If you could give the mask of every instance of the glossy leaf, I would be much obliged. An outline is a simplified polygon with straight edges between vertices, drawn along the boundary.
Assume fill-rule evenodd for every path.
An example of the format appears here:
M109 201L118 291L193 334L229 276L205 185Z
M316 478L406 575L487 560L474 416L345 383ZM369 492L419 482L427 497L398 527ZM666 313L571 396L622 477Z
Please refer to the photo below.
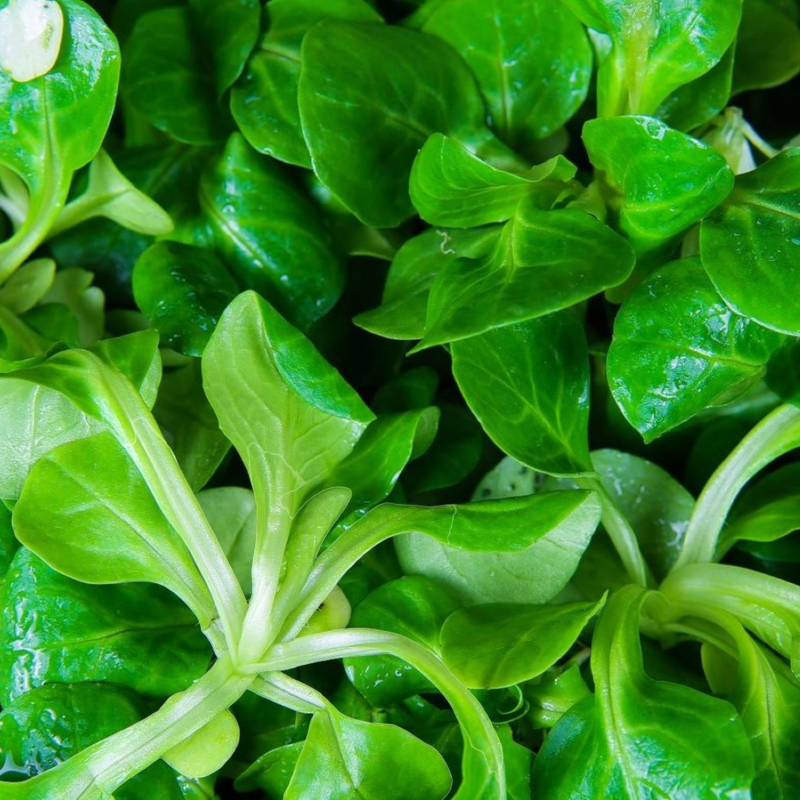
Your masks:
M23 180L29 193L29 206L15 235L0 245L0 281L7 279L45 237L66 200L72 174L92 159L100 148L114 108L120 68L119 48L111 32L93 10L77 0L64 0L58 4L63 16L63 34L53 32L52 51L39 67L16 81L12 76L20 58L29 57L43 43L35 38L20 50L17 44L28 39L25 29L25 12L16 14L6 5L1 58L9 60L0 69L0 105L3 121L0 131L0 162Z
M240 81L234 86L231 97L231 108L235 121L250 144L257 150L285 162L311 168L311 160L303 138L298 105L298 85L300 73L300 49L303 38L308 30L323 19L338 19L369 22L381 22L380 15L364 0L327 0L323 3L313 0L272 0L267 9L268 27L249 60Z
M183 542L164 517L134 464L118 442L107 432L61 446L36 462L14 508L14 527L19 540L56 570L70 577L89 583L115 583L133 581L147 581L159 583L177 594L189 605L205 626L210 622L213 606L207 590Z
M695 139L670 128L652 117L618 117L590 121L584 126L583 138L593 164L602 174L614 193L610 202L618 218L619 229L629 239L640 256L671 249L681 235L720 204L733 188L733 174L723 158L716 150Z
M220 316L230 302L239 292L239 288L226 267L211 251L174 242L165 241L154 244L144 252L137 262L133 276L133 291L138 306L159 332L164 345L190 356L200 356Z
M52 285L55 275L56 263L51 259L43 258L28 262L15 273L0 289L0 305L4 306L16 314L22 314L34 307L46 294Z
M441 800L448 794L452 781L449 770L441 756L436 750L402 729L392 725L368 723L348 718L330 707L327 711L316 714L312 721L307 739L285 796L287 800L321 800L328 797L358 796L367 800ZM325 785L320 784L319 775L325 775ZM401 776L402 780L391 780L390 776Z
M800 307L798 303L799 274L794 265L800 248L800 147L782 153L752 172L737 177L735 189L725 204L703 222L700 234L700 251L704 266L716 288L733 310L775 330L795 335L800 334Z
M570 313L562 312L538 319L497 329L452 344L453 373L465 399L487 433L499 447L514 458L538 471L553 474L570 474L591 471L588 448L589 368L585 338L579 324Z
M754 777L753 758L742 722L732 705L687 687L664 681L653 681L644 673L639 638L639 610L642 596L640 588L630 587L612 596L601 615L592 643L592 668L597 694L578 703L561 718L546 738L533 769L533 791L537 797L552 798L596 793L627 798L659 794L665 796L733 796L747 793Z
M459 604L448 591L429 578L411 575L385 584L371 593L354 611L350 626L372 628L401 634L438 652L440 648L440 630L447 617L459 608ZM406 662L391 656L373 656L364 658L349 658L344 661L346 673L355 687L372 706L385 707L423 692L434 691L433 686L419 671Z
M608 355L608 380L615 400L633 426L649 441L693 417L707 407L723 403L742 394L764 375L769 358L782 342L781 337L732 311L723 301L703 271L698 259L687 259L667 265L654 273L637 288L623 306L615 321L614 336Z
M437 4L423 26L424 31L444 39L462 55L475 74L489 110L491 122L500 137L510 146L520 149L533 139L541 139L557 131L575 112L586 98L592 66L592 54L585 31L565 6L541 0L498 0L490 4L478 0L448 0Z
M97 741L141 720L144 709L135 696L123 688L91 683L43 686L22 696L0 714L0 747L7 758L3 778L19 779L39 774L54 767ZM135 800L144 795L162 800L179 800L182 796L176 774L164 765L156 764L118 789L114 794L122 800ZM48 792L46 783L41 786L40 791ZM49 789L58 790L57 783Z
M512 224L507 225L496 250L490 257L477 260L458 258L450 262L437 276L432 286L427 309L425 335L419 348L455 341L482 333L493 328L537 318L571 306L625 280L633 269L634 255L627 243L588 213L576 210L541 211L528 202L519 208Z
M392 339L421 339L425 332L426 309L431 288L438 274L458 258L472 259L488 255L494 250L499 236L499 227L468 231L432 229L408 240L395 255L386 281L382 305L376 309L359 314L354 320L357 325L373 333Z
M162 757L175 770L189 777L200 778L216 773L226 764L236 749L240 735L238 723L230 711L224 710L176 746L168 750Z
M222 156L210 164L201 181L200 202L213 234L217 248L241 286L257 291L271 301L290 319L305 328L329 311L342 291L344 280L341 264L319 212L312 203L291 181L279 165L255 152L237 133L229 139Z
M395 542L401 563L406 573L423 575L438 581L464 603L510 602L543 603L555 597L564 587L574 572L599 522L600 510L599 502L594 495L579 492L538 494L515 500L485 501L464 506L451 518L454 524L451 536L443 532L431 540L431 531L426 529L427 537L416 535L403 537ZM486 531L465 537L455 525L479 520L482 516L489 519L502 508L515 508L519 503L520 519L527 522L524 536L514 532L509 518L505 516L502 535L489 536ZM483 555L460 551L481 549Z
M410 178L410 195L415 208L424 220L434 225L464 228L505 221L513 217L517 207L527 197L533 197L539 206L546 209L569 190L566 182L574 177L576 169L565 157L558 156L521 174L517 174L496 168L472 154L454 139L440 134L433 134L425 143L415 159Z
M741 19L741 0L575 0L564 0L587 25L609 35L612 44L611 51L601 63L598 78L599 116L606 117L629 113L652 114L666 97L680 87L701 77L718 63L734 40Z
M479 141L489 135L484 127L482 102L474 79L462 61L439 39L401 28L362 23L348 23L328 20L314 27L303 40L299 98L300 116L314 171L326 186L365 224L381 227L394 227L414 213L407 191L409 173L416 152L431 133L440 132ZM357 179L363 173L371 176L367 183Z
M560 605L543 605L499 604L479 605L457 611L448 617L441 631L441 648L444 661L469 688L500 688L514 685L537 677L550 667L571 648L590 619L598 613L603 601L599 603L576 603Z
M714 690L726 696L738 709L751 743L757 769L752 791L755 796L783 798L791 797L800 786L800 772L797 767L798 745L798 711L800 707L800 685L785 663L765 648L758 645L735 623L738 663L727 654L707 645L703 649L703 667Z
M57 573L26 548L20 548L6 577L0 644L0 666L3 676L3 704L7 705L20 695L44 684L94 681L118 684L147 695L163 697L185 689L205 671L212 653L191 612L170 594L142 584L98 587L76 582Z

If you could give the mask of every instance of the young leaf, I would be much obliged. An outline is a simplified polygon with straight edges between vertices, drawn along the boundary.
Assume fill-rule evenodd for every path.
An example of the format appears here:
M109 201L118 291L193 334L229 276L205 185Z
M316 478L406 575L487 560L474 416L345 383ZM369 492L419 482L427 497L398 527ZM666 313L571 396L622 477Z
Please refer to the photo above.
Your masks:
M454 52L436 38L398 27L326 20L312 28L303 41L299 96L300 118L316 175L363 223L377 227L395 227L414 213L408 194L408 178L415 154L430 134L437 132L448 133L465 142L486 140L490 135L484 126L483 104L472 74ZM358 176L371 175L365 183Z
M700 234L700 254L706 271L727 304L735 311L771 329L794 335L800 334L800 309L798 273L792 266L800 249L800 148L793 148L778 155L754 171L737 177L734 191L723 205L702 223Z
M584 334L575 317L566 311L490 331L478 336L456 342L452 346L453 372L464 398L488 434L498 446L517 460L538 471L559 475L591 471L588 448L589 366Z
M516 149L522 149L533 140L541 139L554 133L575 113L587 96L592 65L591 49L584 30L565 6L541 0L498 0L490 4L477 0L446 0L435 5L422 30L446 40L462 55L475 74L489 110L492 125L502 140Z
M450 790L452 779L444 760L436 750L402 729L392 725L368 723L348 718L329 705L327 711L316 713L312 721L307 739L286 794L286 800L320 800L333 796L357 796L366 800L442 800ZM324 785L320 780L321 775L325 776Z
M290 179L281 166L255 152L239 134L234 134L228 141L222 155L208 166L200 185L200 202L219 252L229 265L234 276L243 287L255 290L270 300L289 318L304 329L329 311L338 299L344 283L342 266L317 208Z
M451 261L437 276L432 286L427 308L425 336L417 349L467 338L501 326L537 318L568 307L625 281L633 269L634 254L626 242L587 212L571 209L543 211L529 201L521 205L512 221L506 227L496 250L491 256L476 260L460 258Z
M52 259L44 258L28 262L19 269L0 289L0 304L16 314L23 314L35 306L47 293L54 281L56 265Z
M465 231L432 229L410 239L402 246L393 259L384 290L382 305L376 309L359 314L354 320L356 324L370 332L392 339L420 339L425 333L426 310L431 287L438 274L457 258L473 259L489 255L495 248L501 230L499 226Z
M754 777L753 758L742 722L732 705L679 684L652 680L644 673L639 636L639 611L643 596L641 588L628 587L613 595L602 613L594 635L591 661L597 694L580 702L565 714L548 735L536 761L533 773L533 793L544 800L592 793L630 798L656 794L668 797L684 795L694 797L747 794Z
M133 581L151 581L167 587L187 603L206 627L214 617L213 601L185 545L164 517L132 460L118 442L107 432L63 445L36 462L14 508L14 526L18 539L58 572L88 583L115 583Z
M449 589L465 604L509 602L540 603L549 601L562 590L574 572L599 522L600 504L595 495L579 492L559 493L538 494L514 500L487 501L454 508L459 510L452 516L453 528L438 535L428 527L421 528L426 536L416 534L398 539L396 545L402 566L407 573L423 575L436 580ZM509 515L498 513L503 509L513 510L518 503L520 524L527 524L524 536L514 532ZM479 519L491 520L494 515L498 525L504 525L502 534L488 535L488 528L478 531ZM471 527L462 530L459 526L469 522Z
M298 85L300 73L300 51L303 38L309 29L326 18L368 22L381 22L379 14L364 0L272 0L265 11L269 26L247 63L241 78L232 89L231 108L235 121L248 141L256 150L288 163L310 168L311 160L303 138L298 105Z
M609 202L617 215L619 228L633 245L639 257L656 254L673 249L679 237L721 203L733 188L733 174L724 159L717 151L698 140L670 128L660 121L651 117L634 116L591 120L583 128L583 138L592 163L602 173L613 194Z
M616 401L631 424L649 441L690 419L707 407L723 403L744 393L764 374L771 355L782 343L782 337L731 310L716 292L696 257L669 264L652 274L628 298L617 317L607 363L609 385Z
M147 585L135 583L116 586L92 586L69 579L50 569L41 559L25 548L20 548L6 577L0 644L0 669L3 675L2 700L5 706L25 692L44 684L92 681L119 684L149 696L164 697L186 689L206 671L211 653L193 614L170 594Z
M497 604L479 605L456 611L447 618L441 630L441 649L443 660L468 687L491 689L512 686L537 677L550 667L571 648L586 625L600 610L604 601L596 603L577 603L541 606L513 604Z
M176 746L167 751L162 757L175 770L189 777L196 778L206 777L220 770L228 761L235 751L239 741L240 731L236 719L230 711L224 710L189 737Z
M567 182L575 176L576 168L562 156L558 156L521 174L517 174L496 168L471 153L454 139L440 134L433 134L425 143L416 158L411 172L409 189L412 202L422 218L433 225L465 228L505 221L513 217L520 202L530 195L541 208L548 208L568 190Z
M629 113L638 114L652 114L666 98L678 88L701 77L719 62L735 38L741 17L742 0L614 0L564 0L585 24L609 36L612 50L601 61L598 77L598 94L599 116L608 117Z

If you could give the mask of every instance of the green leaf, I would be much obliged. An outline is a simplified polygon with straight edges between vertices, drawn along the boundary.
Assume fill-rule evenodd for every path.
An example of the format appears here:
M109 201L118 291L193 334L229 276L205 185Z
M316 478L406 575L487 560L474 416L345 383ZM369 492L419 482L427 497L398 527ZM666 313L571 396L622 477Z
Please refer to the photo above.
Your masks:
M423 575L436 580L449 589L465 604L503 602L544 603L555 597L565 586L574 572L599 522L600 503L594 494L583 492L547 492L523 498L482 502L450 507L452 528L442 518L440 530L422 529L426 536L416 534L403 537L395 543L403 568L407 573Z
M632 244L639 257L667 252L674 247L680 236L720 204L733 188L733 174L725 160L716 150L700 141L670 128L656 118L640 116L590 120L583 128L583 138L593 165L599 170L613 193L609 201L618 219L619 228Z
M349 456L334 468L326 482L329 487L339 486L348 488L354 493L345 513L362 513L389 496L397 481L409 461L427 450L436 435L439 419L439 409L432 408L382 415L369 425Z
M447 618L441 630L441 650L444 661L468 687L492 689L512 686L540 675L569 651L586 625L600 610L604 601L596 603L573 603L560 605L530 606L509 603L480 605L456 611Z
M6 757L6 767L2 773L4 778L14 780L37 775L56 766L98 741L139 721L144 715L142 705L129 691L118 687L91 683L51 685L35 689L20 697L0 714L0 749ZM114 792L122 800L135 800L144 796L165 800L179 800L182 796L175 773L164 765L155 764ZM49 788L47 783L31 788L33 796L45 796ZM49 785L50 791L60 791L60 784Z
M736 624L734 635L738 650L738 663L727 654L708 645L703 646L703 666L713 688L727 697L738 709L750 740L756 766L756 775L753 785L753 795L761 797L790 798L800 787L798 732L798 713L800 709L800 685L784 662L767 649L758 645Z
M771 3L764 0L744 0L742 20L737 40L733 80L735 93L776 86L788 81L800 72L800 30L793 20Z
M162 379L158 396L153 412L165 438L176 457L183 473L192 488L197 491L207 483L230 450L230 443L220 430L215 414L203 391L200 364L196 359L186 366L167 372Z
M235 779L235 788L240 792L261 790L266 793L267 800L282 800L287 790L305 742L296 742L279 747L269 751L260 757Z
M351 627L373 628L401 634L438 652L441 627L450 614L459 608L459 604L447 590L434 581L424 576L407 576L378 587L355 609L351 621ZM374 707L386 707L421 693L435 691L434 687L419 671L403 660L390 656L372 656L344 659L344 665L349 679L364 698Z
M572 707L549 733L535 763L533 774L533 794L541 799L586 796L633 798L649 796L676 797L723 797L746 796L754 777L753 758L741 719L731 704L678 684L652 680L644 673L639 638L639 614L644 590L630 586L612 596L601 615L593 640L591 663L597 693Z
M45 306L51 304L62 304L76 317L78 328L78 341L82 347L92 347L104 334L104 309L105 299L102 290L93 285L93 274L77 267L57 271L52 285L40 302L39 311Z
M230 302L239 292L239 288L225 266L212 251L175 242L164 241L153 245L145 251L137 262L133 275L133 291L138 306L158 331L164 344L186 355L200 356L220 316Z
M261 5L258 0L235 0L235 2L219 3L214 0L189 0L189 7L194 12L202 40L209 48L215 76L217 95L221 97L241 75L248 57L256 44L259 35L261 12Z
M175 770L189 777L202 778L217 772L226 764L235 751L239 741L240 731L236 719L230 711L224 710L176 746L168 750L162 757Z
M86 188L77 198L68 203L57 219L51 230L51 235L56 235L82 222L97 217L104 217L137 233L154 236L168 233L173 230L173 224L169 215L155 201L139 190L121 173L107 153L101 149L90 164Z
M464 228L505 221L513 217L517 207L527 197L532 197L541 208L548 208L569 189L565 183L574 177L577 168L562 156L558 156L521 174L512 173L494 167L471 153L454 139L440 134L433 134L425 143L416 158L411 172L409 189L412 202L422 219L434 225Z
M285 796L287 800L320 800L324 798L357 796L366 800L442 800L449 792L452 781L450 773L440 754L432 747L401 728L392 725L368 723L346 717L329 705L328 710L314 715L306 742ZM324 785L319 779L325 775Z
M409 491L415 493L429 492L454 486L469 476L478 464L484 448L484 439L480 426L469 412L460 405L446 403L441 405L441 413L435 438L427 451L407 466L402 475L402 486Z
M428 136L436 131L451 134L465 142L485 140L490 134L485 130L483 105L472 75L455 53L438 39L394 26L326 20L312 28L303 40L299 103L303 132L316 175L363 223L377 227L394 227L414 214L407 189L413 158Z
M51 258L41 258L27 263L16 272L0 289L0 304L16 314L22 314L34 307L45 296L52 285L55 277L56 264Z
M52 52L39 67L17 80L12 77L18 68L24 70L21 60L34 57L32 51L40 44L30 40L25 27L25 14L31 14L28 0L15 0L16 14L9 4L2 11L5 17L0 45L0 120L0 163L23 179L29 193L28 207L17 233L0 245L0 282L8 278L45 237L66 200L73 173L92 159L100 148L114 108L120 69L119 49L113 34L93 10L78 0L61 0L58 5L63 15L63 36L53 31ZM21 41L26 43L22 50L17 49ZM36 3L34 14L41 12Z
M586 25L608 35L611 42L611 51L601 61L598 76L598 94L599 116L606 117L629 113L638 114L652 114L667 97L680 87L701 77L720 61L736 36L741 16L742 0L594 0L564 0Z
M800 463L784 466L766 476L744 491L731 512L728 525L723 529L721 547L725 549L737 541L772 542L800 529L800 499L797 494L797 483L800 476Z
M357 325L377 335L392 339L420 339L425 333L426 310L431 287L438 274L458 258L478 258L490 254L494 249L499 236L500 227L492 227L468 231L432 229L410 239L402 246L393 259L384 290L382 305L376 309L359 314L354 320Z
M200 201L219 252L229 265L234 276L242 286L257 291L271 301L289 318L304 329L329 311L338 299L345 283L342 266L333 244L322 223L320 212L292 181L281 166L255 152L240 134L234 134L229 140L222 155L210 164L201 181Z
M199 502L224 551L245 594L249 596L252 590L251 571L256 535L256 503L252 491L239 487L219 487L202 491L198 495Z
M98 587L76 582L50 569L41 559L25 548L20 548L6 577L0 641L0 669L3 675L2 698L4 706L31 689L50 683L93 681L119 684L146 695L165 697L188 688L208 667L211 651L190 611L167 592L140 584Z
M538 682L531 682L522 687L526 699L530 704L531 709L527 718L535 729L552 728L564 714L573 706L590 695L591 693L581 673L580 663L573 662L562 672L556 668L543 675Z
M588 213L578 210L541 211L531 203L524 203L506 227L495 251L491 256L476 260L460 258L451 261L437 276L432 286L427 309L425 335L417 350L477 335L493 328L537 318L568 307L625 281L633 269L634 254L626 242Z
M800 250L800 148L794 148L778 155L754 171L737 177L735 188L724 205L702 223L700 234L700 252L705 269L727 304L735 311L769 328L794 335L800 334L800 284L797 271L791 268Z
M187 7L172 7L150 11L139 18L125 44L123 64L123 86L126 98L137 112L154 127L180 142L199 145L212 144L224 141L230 128L230 117L217 102L218 84L214 69L209 69L207 44L195 29L197 18L192 9Z
M248 62L241 78L233 88L231 96L231 108L235 121L248 141L256 150L288 163L310 168L311 161L303 136L298 105L298 85L300 73L300 51L303 38L308 30L323 19L338 19L379 23L382 19L370 5L361 0L271 0L266 10L269 25Z
M731 310L717 293L705 274L698 258L671 263L652 274L630 295L617 316L607 364L609 385L616 401L630 423L649 441L690 419L706 408L724 403L744 393L765 374L767 363L783 338ZM754 295L753 284L748 281L749 293Z
M541 139L554 133L569 120L586 98L592 69L592 54L585 31L566 7L543 0L496 0L489 4L481 0L447 0L435 5L422 30L445 40L461 54L474 72L487 104L492 125L502 140L516 149L523 149L532 139Z
M486 432L499 447L518 461L538 471L559 475L590 472L588 443L589 387L589 365L585 337L580 325L571 313L561 312L538 319L489 331L478 336L456 342L452 345L453 372L463 396Z
M20 541L53 568L65 575L89 583L112 583L143 581L159 583L182 598L206 627L213 618L213 602L184 543L166 520L130 457L110 434L104 433L63 445L37 461L30 473L14 509L14 529Z
M658 580L663 579L677 560L694 506L694 497L665 470L650 461L615 450L600 450L592 452L592 465L599 474L604 487L633 528L646 561Z
M714 67L702 76L679 88L663 101L654 116L662 119L672 128L683 131L690 131L707 122L725 109L731 96L736 47L734 43Z

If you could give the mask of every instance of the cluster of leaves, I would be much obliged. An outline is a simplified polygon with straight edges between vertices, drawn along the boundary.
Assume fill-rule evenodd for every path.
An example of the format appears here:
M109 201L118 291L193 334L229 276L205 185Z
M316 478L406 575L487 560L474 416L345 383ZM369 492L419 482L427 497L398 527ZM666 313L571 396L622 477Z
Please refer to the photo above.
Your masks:
M575 797L796 797L800 792L800 438L800 143L797 118L774 113L798 92L800 7L796 0L315 0L0 0L0 796L11 798L222 798L240 793L293 800L520 800Z

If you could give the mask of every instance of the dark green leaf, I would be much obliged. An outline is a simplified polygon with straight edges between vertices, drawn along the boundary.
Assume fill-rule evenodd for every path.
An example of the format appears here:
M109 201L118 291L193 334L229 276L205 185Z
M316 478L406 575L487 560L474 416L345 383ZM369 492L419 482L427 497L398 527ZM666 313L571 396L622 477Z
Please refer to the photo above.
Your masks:
M241 285L265 296L301 327L305 328L329 311L342 291L344 278L340 261L316 207L291 181L281 166L255 152L238 133L230 138L222 155L209 166L201 182L200 201L218 249Z
M782 342L783 338L731 310L718 294L696 258L669 264L655 272L638 287L624 304L615 322L614 337L608 355L608 379L614 398L631 424L649 441L691 418L709 406L722 404L742 394L764 375L769 358ZM750 296L754 294L752 284L748 282Z

